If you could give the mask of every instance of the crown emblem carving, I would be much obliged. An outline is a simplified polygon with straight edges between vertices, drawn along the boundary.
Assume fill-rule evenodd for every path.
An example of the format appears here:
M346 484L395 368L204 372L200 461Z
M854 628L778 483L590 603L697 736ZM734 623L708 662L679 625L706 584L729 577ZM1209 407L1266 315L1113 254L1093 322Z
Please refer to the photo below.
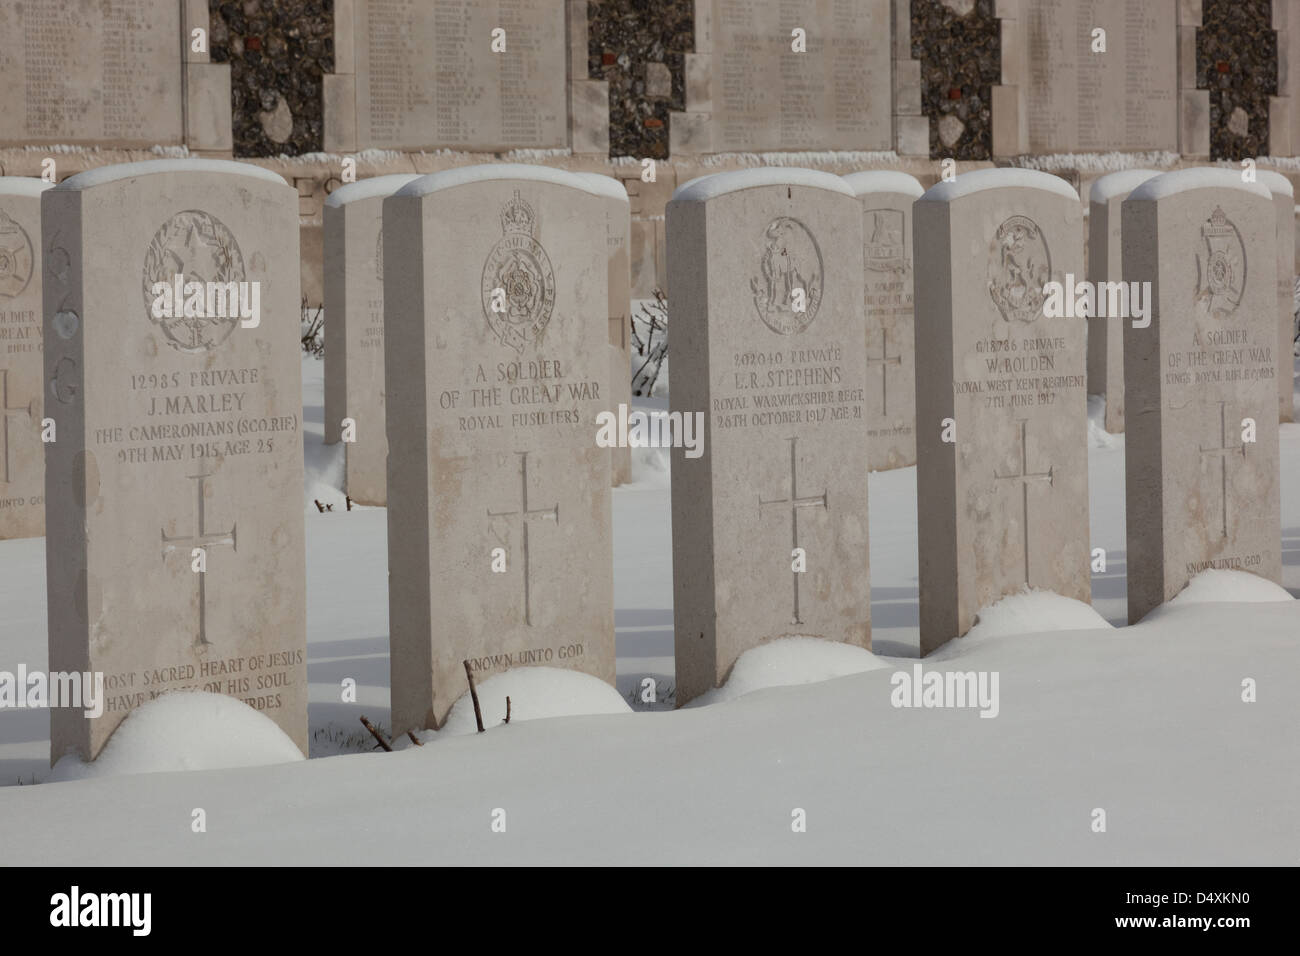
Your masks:
M507 202L501 211L501 220L503 231L507 234L522 234L532 236L535 220L535 214L531 205L521 198L517 189L512 199Z

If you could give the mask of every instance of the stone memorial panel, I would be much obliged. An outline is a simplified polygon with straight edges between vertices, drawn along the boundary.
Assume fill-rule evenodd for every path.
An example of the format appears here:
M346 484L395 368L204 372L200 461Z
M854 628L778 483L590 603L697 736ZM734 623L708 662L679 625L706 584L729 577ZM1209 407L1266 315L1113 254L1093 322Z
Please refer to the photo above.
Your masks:
M1036 0L1022 5L1028 48L1028 78L1025 91L1030 153L1097 152L1116 150L1177 150L1177 39L1176 0L1152 0L1136 4L1123 0ZM1105 31L1105 52L1094 52L1096 28Z
M1199 571L1213 568L1247 571L1281 583L1279 436L1277 417L1277 314L1276 221L1270 193L1262 183L1243 183L1238 170L1201 168L1166 173L1139 186L1122 205L1124 280L1150 283L1155 294L1149 328L1125 327L1127 576L1129 620L1134 623L1179 592Z
M861 206L844 180L824 172L767 167L703 177L679 187L667 208L668 262L672 300L672 415L703 413L703 446L693 457L684 446L671 451L675 648L678 704L684 703L724 682L743 651L772 640L802 635L870 647L870 610L867 465L870 393L877 385L867 366L862 317L864 294Z
M979 610L1025 587L1048 590L1084 602L1090 601L1084 321L1049 316L1048 282L1070 285L1082 272L1082 212L1076 192L1061 178L1031 170L990 169L971 172L932 187L914 206L917 439L920 641L923 655L969 630Z
M891 101L890 8L888 0L817 0L810 4L771 0L712 0L713 151L802 150L891 150ZM802 29L806 36L806 52L793 52L793 30Z
M104 672L106 709L98 719L84 719L81 710L58 708L51 711L51 760L73 751L92 760L129 710L166 691L206 690L238 698L271 718L306 752L307 710L300 320L297 193L278 176L258 167L216 160L158 160L96 169L68 179L42 196L45 415L57 424L57 440L46 445L46 563L51 671Z
M609 389L607 199L583 178L560 170L509 164L484 164L423 176L384 201L385 372L387 393L390 630L394 732L440 725L466 688L465 660L479 677L524 665L578 669L613 683L615 675L609 450L596 445L597 415L607 409Z
M518 148L559 148L567 145L566 58L565 6L559 1L536 3L529 0L355 0L356 125L361 146L385 149L451 148L490 151ZM502 30L503 51L493 52L493 30Z
M324 208L324 292L326 321L324 326L325 444L345 442L345 491L357 504L383 506L386 502L387 449L385 413L382 206L385 198L418 176L411 173L376 177L340 187L328 196Z
M122 146L179 145L183 137L181 7L175 0L117 0L113 2L43 3L26 0L0 0L0 145L111 144Z
M869 470L883 470L915 465L915 346L913 318L912 203L925 191L911 175L890 171L872 171L851 174L845 177L862 205L864 217L864 260L866 291L866 343L869 378L880 378L868 392L866 415L869 420Z
M40 195L50 184L35 178L0 176L0 540L41 536L44 532L44 449L41 438L43 380L41 322L42 315L40 261L41 238Z

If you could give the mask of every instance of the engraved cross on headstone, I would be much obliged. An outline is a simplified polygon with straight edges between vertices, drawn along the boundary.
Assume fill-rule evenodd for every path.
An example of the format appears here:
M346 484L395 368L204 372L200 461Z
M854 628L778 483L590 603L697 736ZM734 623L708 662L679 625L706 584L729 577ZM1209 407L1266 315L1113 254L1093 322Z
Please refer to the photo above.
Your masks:
M882 404L881 411L882 415L887 415L887 369L888 365L901 366L901 355L888 356L887 346L888 342L887 330L881 328L882 342L882 353L880 357L868 356L867 361L868 366L880 366L882 379Z
M199 547L206 549L213 546L228 545L236 549L236 524L224 532L208 532L206 526L205 491L207 474L186 476L197 482L197 530L194 536L168 536L163 528L161 532L162 556L165 563L168 554L180 550L180 546ZM198 572L199 605L198 631L195 642L196 647L211 645L206 633L206 572Z
M529 523L530 519L555 521L558 525L558 504L543 508L530 510L528 502L527 452L518 452L521 458L521 479L522 483L521 510L505 512L486 511L489 517L521 516L522 532L521 548L523 557L524 618L527 625L532 626L529 537Z
M998 480L1017 480L1021 486L1021 494L1024 565L1024 584L1030 584L1029 563L1028 490L1030 482L1045 481L1051 486L1054 479L1054 467L1050 466L1046 473L1029 473L1027 461L1027 419L1018 421L1019 427L1019 439L1021 454L1021 461L1018 473L1008 475L998 474L995 470L994 477Z
M8 483L12 480L10 469L11 444L10 429L10 419L24 413L30 422L34 417L34 401L25 406L9 406L9 369L0 369L0 443L2 443L3 455L0 461L4 467L0 471L0 483Z
M800 508L820 506L823 510L828 510L827 491L815 496L799 497L797 485L797 437L788 438L790 445L790 496L785 498L766 500L759 498L759 507L776 504L786 504L790 505L792 542L792 550L799 547L799 528L798 517ZM800 615L799 586L800 573L792 570L793 586L793 605L792 624L803 624Z
M1199 446L1200 457L1215 456L1219 458L1220 468L1221 511L1221 536L1227 538L1228 508L1227 474L1226 475L1227 455L1231 453L1238 453L1245 458L1245 443L1233 446L1227 444L1226 402L1220 400L1220 432L1219 447L1208 448Z

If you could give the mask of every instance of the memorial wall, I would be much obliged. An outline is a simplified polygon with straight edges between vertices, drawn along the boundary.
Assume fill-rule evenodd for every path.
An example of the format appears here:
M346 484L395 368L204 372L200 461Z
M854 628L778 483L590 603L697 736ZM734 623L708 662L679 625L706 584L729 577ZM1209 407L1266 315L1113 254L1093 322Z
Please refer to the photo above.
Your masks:
M194 151L227 153L231 150L230 66L211 62L207 51L196 51L185 39L195 29L208 30L207 5L191 0L104 0L98 3L34 3L21 0L0 0L0 148L45 145L138 148L184 145Z
M565 10L561 3L536 4L525 0L360 0L355 7L356 112L359 140L369 147L388 149L452 148L480 151L564 147L567 141L565 82ZM504 31L496 43L488 41L496 30Z
M0 142L23 145L54 144L92 144L103 141L132 146L170 145L182 142L182 63L180 53L180 8L174 0L116 0L93 4L30 3L0 0L0 137Z
M1250 0L1235 19L1220 0L1018 0L683 0L651 9L623 0L345 0L295 16L289 8L208 3L204 0L109 0L93 3L0 1L0 173L41 176L44 146L94 147L101 153L57 152L57 180L110 159L103 152L173 148L216 157L257 156L299 189L304 295L312 306L322 302L321 209L326 196L342 182L342 157L355 157L357 178L429 172L498 155L597 172L622 182L631 204L630 258L635 298L667 287L663 210L674 186L700 174L800 154L796 162L842 174L869 168L896 168L930 185L939 173L934 161L1035 163L1045 154L1062 158L1056 169L1081 188L1104 170L1070 156L1115 152L1167 153L1176 164L1240 158L1236 153L1265 142L1273 156L1292 156L1300 139L1300 100L1288 88L1300 55L1300 0L1274 0L1264 21L1260 0ZM198 28L210 31L211 55L186 42ZM1252 66L1222 50L1248 50ZM655 162L653 181L642 178L647 159ZM1105 30L1105 50L1095 49L1097 29Z
M1025 93L1028 128L1028 152L1037 153L1173 150L1178 149L1175 0L1153 0L1139 4L1118 0L1040 0L1026 7L1029 77ZM1105 51L1095 49L1102 41L1096 30L1104 30Z

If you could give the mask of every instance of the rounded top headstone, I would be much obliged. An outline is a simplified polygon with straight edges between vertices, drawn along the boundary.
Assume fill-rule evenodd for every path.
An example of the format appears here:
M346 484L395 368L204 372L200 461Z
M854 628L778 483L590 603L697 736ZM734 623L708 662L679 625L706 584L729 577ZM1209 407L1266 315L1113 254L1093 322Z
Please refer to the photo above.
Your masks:
M1240 189L1271 199L1268 188L1259 182L1246 183L1242 180L1240 172L1230 169L1218 167L1195 167L1161 174L1141 184L1130 193L1127 201L1159 200L1180 192L1209 188L1222 189Z
M892 170L870 170L848 174L842 177L856 195L860 196L871 193L892 193L920 197L925 192L924 188L916 178L908 174Z
M618 179L598 173L581 171L574 173L588 182L602 195L629 203L630 199L624 186Z
M1272 170L1258 170L1257 175L1257 181L1265 185L1273 195L1284 195L1290 197L1294 197L1294 187L1290 180L1280 173Z
M421 176L401 188L393 195L399 197L420 197L439 191L479 182L522 180L527 181L548 182L596 195L606 195L603 191L581 176L572 172L552 167L527 164L495 163L470 165Z
M1105 203L1119 196L1126 196L1145 181L1160 175L1160 171L1148 169L1126 169L1103 175L1093 182L1089 195L1090 202Z
M823 171L791 167L758 167L749 169L717 173L695 178L678 187L672 196L672 201L704 202L722 195L741 190L766 186L797 186L826 190L853 196L853 191L843 178Z
M411 181L420 178L420 173L383 175L364 179L343 185L329 194L325 201L324 206L335 208L343 206L349 203L374 198L386 198Z
M1078 194L1070 184L1060 177L1037 170L1018 168L986 168L965 173L948 182L941 181L923 194L918 201L950 202L981 191L1004 188L1036 189L1049 192L1078 201Z
M51 188L55 185L40 178L17 176L0 176L0 195L37 197L47 188Z
M284 186L288 185L284 178L270 170L252 164L228 160L197 159L162 159L110 165L89 170L77 174L58 184L55 188L62 190L83 190L111 182L159 173L179 172L188 173L214 173L245 176L270 182Z

